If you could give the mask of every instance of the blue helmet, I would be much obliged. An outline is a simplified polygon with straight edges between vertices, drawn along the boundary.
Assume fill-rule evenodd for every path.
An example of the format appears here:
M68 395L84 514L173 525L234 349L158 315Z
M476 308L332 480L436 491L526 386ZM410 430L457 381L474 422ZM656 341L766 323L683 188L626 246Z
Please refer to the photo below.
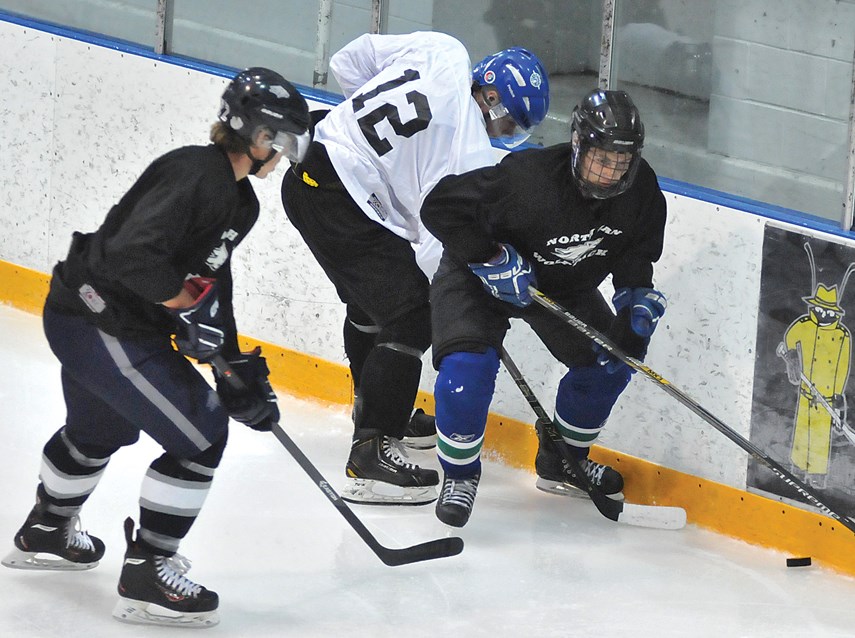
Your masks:
M508 147L516 146L524 141L547 114L549 105L549 85L547 73L540 60L532 52L520 47L513 47L486 57L474 66L472 74L473 81L482 87L494 88L498 93L502 103L491 108L489 117L494 120L509 115L520 129L513 134L500 136L499 140Z

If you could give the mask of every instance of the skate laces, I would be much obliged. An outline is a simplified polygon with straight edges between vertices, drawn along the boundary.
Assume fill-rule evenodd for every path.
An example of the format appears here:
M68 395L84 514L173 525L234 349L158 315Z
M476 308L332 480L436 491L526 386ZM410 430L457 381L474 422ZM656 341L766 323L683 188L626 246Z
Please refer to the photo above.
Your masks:
M381 449L385 456L394 464L405 469L410 470L416 469L416 465L408 461L409 457L400 440L384 435L381 440Z
M155 564L157 569L158 577L169 587L182 595L187 596L195 597L202 591L202 586L195 583L185 576L191 567L191 561L178 553L170 557L160 556L155 556Z
M468 510L472 510L476 494L480 476L467 479L457 479L445 478L440 499L441 505L447 505L452 504L464 507Z
M598 485L602 484L603 475L608 466L599 464L588 459L583 459L581 463L586 475L589 477L591 481Z
M95 547L94 543L88 533L89 532L81 529L79 516L73 516L69 521L66 528L66 546L70 548L75 548L90 551L94 551Z

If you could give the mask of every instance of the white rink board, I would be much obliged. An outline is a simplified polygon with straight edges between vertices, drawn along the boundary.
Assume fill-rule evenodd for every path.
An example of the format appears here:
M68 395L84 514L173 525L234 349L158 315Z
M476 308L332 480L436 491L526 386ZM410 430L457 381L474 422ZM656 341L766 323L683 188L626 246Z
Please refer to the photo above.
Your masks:
M205 144L225 78L0 21L0 68L7 89L0 94L0 107L7 125L0 130L0 143L13 165L4 174L0 202L0 259L46 273L65 254L72 230L92 231L154 157L182 144ZM667 192L669 211L665 253L656 270L656 285L669 297L669 309L651 345L647 364L745 437L750 417L762 239L765 219ZM338 363L345 363L340 333L344 310L333 289L283 214L279 195L283 166L269 180L254 182L263 207L260 222L235 256L236 306L240 330L247 335ZM599 441L607 447L693 474L744 489L747 456L726 438L637 374ZM516 325L506 346L541 399L551 409L555 388L564 370L555 364L527 327ZM531 422L530 410L507 375L502 371L491 411ZM431 391L435 374L427 363L421 388Z
M53 152L55 92L54 79L56 67L54 40L48 35L0 22L0 75L4 89L0 93L0 116L3 122L0 144L6 159L0 191L0 220L3 230L0 234L0 258L23 265L44 270L43 264L49 263L50 183L51 167L55 156Z

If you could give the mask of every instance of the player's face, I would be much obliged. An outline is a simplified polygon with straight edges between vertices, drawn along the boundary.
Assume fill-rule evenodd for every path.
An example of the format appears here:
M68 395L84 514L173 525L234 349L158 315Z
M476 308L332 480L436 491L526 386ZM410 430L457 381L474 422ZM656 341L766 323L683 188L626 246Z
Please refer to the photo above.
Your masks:
M584 180L593 185L606 187L616 183L622 178L629 168L632 160L632 154L606 150L597 148L591 148L585 154L582 160L579 174Z
M263 179L267 177L271 173L275 170L283 156L282 152L277 152L269 161L265 162L259 170L255 175L256 178Z
M486 124L487 132L489 137L498 141L504 146L509 149L515 148L527 140L531 133L521 128L509 114L493 119L486 119Z
M493 89L488 88L481 93L476 93L476 100L481 108L485 120L486 128L489 137L498 141L507 148L513 148L525 142L532 131L523 129L513 118L508 110L499 100L499 94Z
M265 162L254 176L259 179L263 179L273 172L278 165L283 155L280 149L276 148L272 143L272 135L267 131L261 131L255 136L256 144L250 147L250 154L253 159L260 160L264 160Z
M496 119L487 120L487 129L488 135L492 138L496 138L511 137L514 133L517 127L516 123L510 115L506 115Z

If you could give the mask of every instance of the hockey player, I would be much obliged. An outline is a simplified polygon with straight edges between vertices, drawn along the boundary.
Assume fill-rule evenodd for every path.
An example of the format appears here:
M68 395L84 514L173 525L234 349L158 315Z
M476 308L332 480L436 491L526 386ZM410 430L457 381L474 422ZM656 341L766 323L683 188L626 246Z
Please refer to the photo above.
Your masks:
M465 46L446 34L424 32L405 35L363 35L332 56L329 65L347 98L316 124L313 141L304 161L287 172L282 187L284 209L346 304L344 343L354 382L354 433L342 498L351 502L414 505L435 501L438 473L410 463L399 441L414 433L408 423L430 427L414 434L436 434L432 417L418 413L411 418L421 373L421 357L430 344L429 281L439 257L439 246L419 222L422 199L443 176L495 163L497 158L489 138L497 138L509 146L523 142L548 110L548 79L539 59L525 49L509 49L483 59L472 71ZM431 246L437 248L432 267L429 254Z
M284 156L297 162L309 146L308 107L302 96L281 75L264 68L250 68L234 77L224 90L218 121L211 127L211 145L178 148L153 161L93 234L74 233L68 257L55 266L44 310L44 330L51 348L59 361L68 418L44 447L35 505L14 539L15 550L1 562L13 568L82 570L95 567L105 551L104 542L79 528L78 514L99 481L113 453L137 441L142 430L160 444L165 452L150 465L141 486L139 529L129 517L125 522L127 550L118 585L120 598L112 615L123 621L183 626L207 626L217 623L218 595L186 578L189 563L176 553L199 513L226 445L229 416L257 430L268 430L279 417L276 399L267 380L268 370L259 350L244 355L239 352L232 306L231 254L257 221L260 206L247 175L265 178ZM249 389L238 394L218 382L218 396L185 355L204 363L218 352L230 361Z
M590 479L609 496L622 498L623 479L615 469L587 459L588 450L598 436L616 400L630 380L630 368L618 360L592 349L590 340L538 306L530 306L529 283L534 285L593 327L606 333L626 354L642 360L654 328L665 307L665 297L653 288L653 264L661 255L667 207L652 168L640 157L645 133L638 111L626 92L594 90L572 112L571 143L510 153L498 165L443 179L428 196L421 211L424 224L446 247L432 286L433 358L438 374L435 386L438 455L445 475L435 514L444 523L461 528L469 519L481 473L480 456L489 404L493 395L502 343L512 317L526 320L553 356L569 368L558 388L553 421ZM560 450L540 431L536 460L537 486L546 491L565 495L579 487L563 468ZM597 287L611 274L613 278L615 317Z

